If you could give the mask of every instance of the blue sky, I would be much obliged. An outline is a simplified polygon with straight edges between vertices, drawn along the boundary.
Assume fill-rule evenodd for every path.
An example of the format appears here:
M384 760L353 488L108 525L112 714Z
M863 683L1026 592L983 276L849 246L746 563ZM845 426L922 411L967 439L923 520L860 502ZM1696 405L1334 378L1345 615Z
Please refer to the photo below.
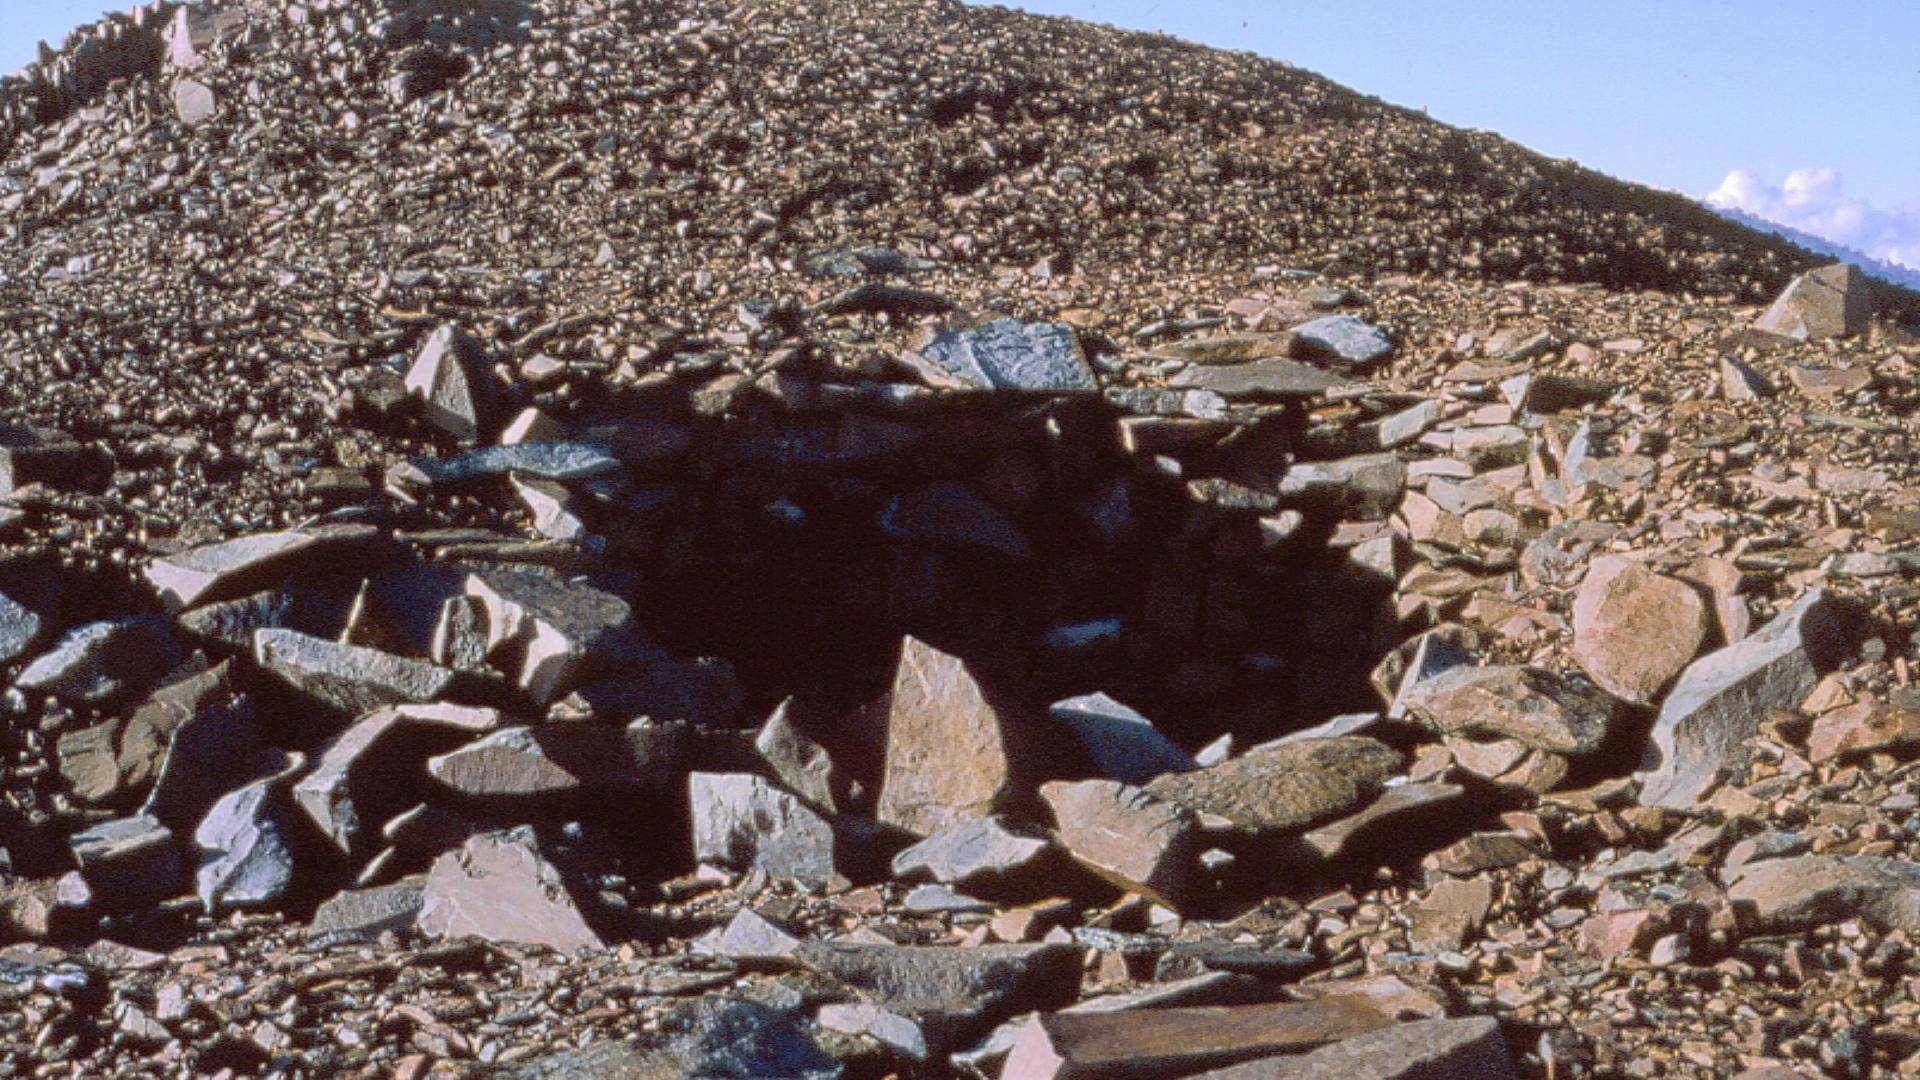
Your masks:
M1491 0L1021 0L1023 10L1081 18L1284 59L1367 94L1426 111L1446 123L1491 130L1554 157L1569 157L1618 177L1707 198L1856 247L1878 257L1920 268L1920 33L1920 3L1910 0L1610 0L1606 3ZM96 0L0 0L0 71L11 71L32 58L36 40L58 41L66 30L115 5Z

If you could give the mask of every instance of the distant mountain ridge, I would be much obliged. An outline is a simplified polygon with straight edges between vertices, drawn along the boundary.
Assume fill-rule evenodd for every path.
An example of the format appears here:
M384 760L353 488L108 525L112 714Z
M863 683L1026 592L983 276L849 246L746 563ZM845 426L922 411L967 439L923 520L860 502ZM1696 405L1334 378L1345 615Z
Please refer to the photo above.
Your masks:
M1703 203L1709 209L1726 218L1759 231L1772 233L1812 252L1854 265L1866 274L1907 289L1920 290L1920 271L1873 257L1859 250L1736 208L1715 206Z

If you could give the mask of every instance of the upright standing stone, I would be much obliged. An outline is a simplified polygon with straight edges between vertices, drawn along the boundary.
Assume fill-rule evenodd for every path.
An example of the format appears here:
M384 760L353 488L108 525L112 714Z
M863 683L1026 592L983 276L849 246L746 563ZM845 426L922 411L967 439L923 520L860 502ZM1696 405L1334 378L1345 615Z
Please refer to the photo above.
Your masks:
M458 439L469 442L478 440L491 417L485 354L479 342L450 323L440 327L431 334L410 367L405 380L407 390L424 401L428 422Z
M1797 276L1754 324L1755 329L1803 341L1859 333L1867 328L1872 312L1866 279L1855 267L1844 263L1835 263Z
M877 813L878 820L924 837L966 820L989 817L1003 808L1014 789L1014 766L1010 755L1008 722L961 661L912 637L904 639L891 696L884 777Z

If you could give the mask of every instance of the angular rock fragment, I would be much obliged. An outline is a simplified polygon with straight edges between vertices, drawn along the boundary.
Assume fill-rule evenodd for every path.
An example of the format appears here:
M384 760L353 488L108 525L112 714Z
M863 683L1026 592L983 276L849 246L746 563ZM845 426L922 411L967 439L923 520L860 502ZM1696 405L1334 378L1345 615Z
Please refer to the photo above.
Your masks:
M694 773L688 779L693 825L693 846L695 859L744 871L759 870L774 878L791 880L809 889L822 889L831 881L834 873L834 832L830 823L794 796L771 787L764 779L750 774Z
M394 734L407 728L439 730L455 736L480 733L496 727L500 718L492 709L443 704L386 706L358 718L325 749L312 771L293 786L293 800L342 852L358 851L366 830L378 825L377 805L390 804L405 795L393 788L405 785L409 775L404 765L417 764L417 758L394 747Z
M1573 604L1573 657L1596 683L1613 695L1634 704L1651 704L1662 689L1690 663L1706 638L1708 612L1700 596L1688 584L1652 572L1640 563L1616 555L1594 559Z
M1190 1080L1320 1080L1326 1078L1381 1080L1438 1080L1456 1077L1477 1080L1513 1080L1517 1075L1497 1019L1477 1016L1457 1019L1423 1019L1362 1033L1303 1054L1268 1057L1194 1075Z
M341 644L288 629L272 628L255 631L254 644L255 661L299 690L326 703L352 713L368 713L383 706L405 702L429 702L441 697L454 682L455 673L447 668L361 646Z
M23 654L39 640L43 632L43 620L39 613L6 595L0 595L0 664L9 663Z
M1034 1017L1019 1036L1000 1075L1007 1080L1146 1080L1183 1075L1291 1051L1299 1051L1386 1028L1393 1022L1363 997L1329 997L1314 1001L1225 1006L1195 1006L1108 1013L1053 1013Z
M423 400L428 421L455 438L466 442L479 441L491 420L492 400L489 388L486 358L479 342L453 325L442 325L428 337L409 368L405 381L408 392Z
M1313 320L1292 329L1295 352L1303 357L1350 367L1366 366L1385 359L1393 350L1393 343L1382 331L1356 316L1334 315Z
M846 984L863 1000L915 1021L925 1035L930 1056L943 1056L949 1049L965 1044L1017 1012L1060 1008L1073 1000L1078 989L1082 951L1067 945L988 945L966 948L911 946L827 944L805 942L794 955L808 968Z
M630 605L616 595L586 583L570 580L548 568L529 566L496 566L470 573L464 589L485 608L490 656L497 657L510 652L519 659L515 680L537 703L547 703L594 674L595 668L623 660L650 659L660 654L642 645L632 625Z
M1171 377L1167 384L1175 388L1205 390L1230 398L1310 399L1337 393L1354 393L1366 390L1365 384L1299 361L1274 358L1227 366L1192 365Z
M885 769L876 818L922 837L966 820L988 817L1001 810L1014 793L1015 778L1010 726L1021 719L1004 715L959 659L909 636L903 641L888 711Z
M1852 855L1804 855L1748 862L1731 873L1727 888L1727 899L1738 905L1750 905L1759 933L1790 933L1861 917L1884 929L1920 934L1920 864L1901 860Z
M453 488L516 473L557 481L579 481L620 473L625 465L605 444L581 442L523 442L518 444L482 447L450 458L414 458L389 473L390 479L432 488Z
M1050 848L1046 840L1015 833L998 818L964 821L901 850L892 861L893 875L903 880L930 880L986 893L1023 875L1029 876L1044 869L1043 855Z
M784 964L792 960L802 944L800 939L784 931L750 908L741 908L726 924L695 940L692 947L694 954L725 957L744 964Z
M1192 810L1139 788L1106 779L1074 782L1054 781L1041 786L1041 795L1053 812L1059 844L1076 860L1103 877L1177 907L1184 898L1194 872L1194 858L1198 854L1199 826Z
M60 767L74 795L89 802L112 802L126 793L145 794L160 773L174 735L185 724L197 716L234 706L230 664L224 663L210 670L194 674L155 690L126 720L106 720L92 727L63 734L59 744Z
M209 87L195 80L179 79L174 84L171 91L172 101L178 118L187 125L196 125L212 117L217 109L214 93Z
M827 750L808 735L794 719L799 705L790 697L773 710L755 737L754 749L784 786L808 802L830 812L837 812L846 791L846 780L837 774Z
M1832 711L1817 718L1807 737L1808 757L1816 764L1851 755L1859 755L1882 750L1900 750L1920 744L1920 711L1867 701Z
M476 835L457 851L447 852L435 861L427 879L417 926L429 937L457 937L470 934L489 940L544 946L566 953L604 945L584 919L559 871L543 858L530 826Z
M84 704L99 704L149 684L179 661L177 642L166 624L152 617L138 616L130 618L92 622L69 631L51 650L32 661L14 680L16 686Z
M206 911L271 905L283 898L291 888L296 870L292 804L287 797L287 782L305 764L302 755L293 754L280 774L253 781L216 801L193 835L201 854L196 874L197 894Z
M342 891L319 905L307 927L306 935L309 940L336 941L372 941L387 932L405 932L414 926L424 901L424 880L416 878L387 885Z
M935 336L921 351L924 356L971 387L986 390L1045 392L1091 391L1098 388L1072 327L1062 323L1028 323L1005 317L972 329L948 331Z
M211 602L236 598L272 586L297 569L310 570L369 548L379 532L371 526L346 524L313 529L255 534L199 547L153 561L144 573L171 612Z
M674 777L678 756L671 737L655 740L645 724L629 730L605 724L569 723L504 728L427 761L427 772L449 789L471 799L512 802L639 786L664 787Z
M186 882L186 868L174 833L153 816L142 814L106 822L74 834L68 841L82 876L96 898L122 910L173 897Z
M1102 692L1057 701L1048 708L1052 718L1067 725L1090 754L1096 766L1110 778L1129 784L1142 784L1163 773L1186 771L1197 767L1190 754L1159 732L1145 716Z
M1277 489L1281 496L1299 498L1321 506L1350 520L1380 520L1389 516L1401 501L1406 475L1405 466L1395 454L1382 453L1357 455L1326 462L1295 464L1281 477Z
M1145 786L1147 792L1200 813L1225 819L1238 831L1258 835L1305 829L1345 815L1377 796L1386 780L1402 768L1403 755L1379 741L1361 735L1319 740L1305 740L1257 749L1210 768L1161 776Z
M1756 734L1769 709L1798 705L1820 676L1851 650L1852 622L1842 605L1822 589L1813 589L1747 638L1695 660L1682 674L1665 699L1651 735L1658 762L1642 772L1641 800L1646 806L1690 807L1717 783L1742 774L1751 753L1745 742Z
M1802 341L1859 333L1866 329L1871 315L1871 302L1866 278L1851 264L1835 263L1798 275L1753 324L1755 329Z
M1597 749L1605 739L1616 709L1609 698L1597 690L1541 669L1507 665L1453 668L1416 685L1403 701L1410 715L1439 733L1514 739L1528 747L1559 754L1587 754Z

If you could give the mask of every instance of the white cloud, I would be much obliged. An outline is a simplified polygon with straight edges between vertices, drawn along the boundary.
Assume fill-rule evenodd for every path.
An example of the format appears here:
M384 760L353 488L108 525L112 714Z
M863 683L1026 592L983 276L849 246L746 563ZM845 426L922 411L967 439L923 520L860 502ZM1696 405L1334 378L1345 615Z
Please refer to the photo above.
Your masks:
M1780 186L1772 186L1749 169L1734 168L1705 201L1716 208L1734 210L1829 240L1889 263L1920 270L1920 202L1886 210L1877 208L1844 192L1842 177L1832 167L1793 169Z

